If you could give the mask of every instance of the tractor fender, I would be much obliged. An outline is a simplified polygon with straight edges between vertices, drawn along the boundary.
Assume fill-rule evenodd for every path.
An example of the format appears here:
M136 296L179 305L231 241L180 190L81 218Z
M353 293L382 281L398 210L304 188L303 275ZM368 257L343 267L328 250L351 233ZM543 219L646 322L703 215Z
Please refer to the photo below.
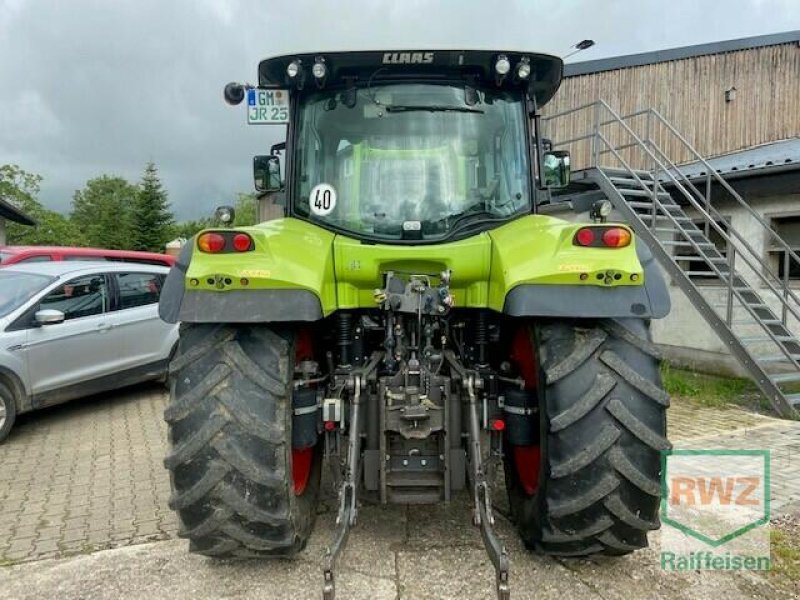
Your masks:
M649 249L641 240L636 239L637 256L643 268L644 284L637 286L623 286L607 287L561 284L538 285L534 284L525 284L514 287L506 296L503 312L513 316L570 317L579 318L664 318L669 312L671 307L670 296L661 271Z
M234 290L224 292L190 291L185 290L186 274L192 257L194 245L193 241L186 244L180 253L175 265L170 271L165 282L159 302L159 315L162 320L169 323L185 322L190 323L237 323L260 322L311 321L321 319L323 315L320 301L316 294L308 290L288 289L254 290L250 291Z

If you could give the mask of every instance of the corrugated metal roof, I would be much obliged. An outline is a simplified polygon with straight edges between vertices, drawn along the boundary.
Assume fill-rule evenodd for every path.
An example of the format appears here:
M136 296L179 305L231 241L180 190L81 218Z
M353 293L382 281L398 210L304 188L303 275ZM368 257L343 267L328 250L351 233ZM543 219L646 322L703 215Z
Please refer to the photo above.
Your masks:
M622 56L566 64L564 70L564 77L575 76L669 61L678 60L699 56L796 42L800 45L800 30L722 41Z
M26 225L32 226L36 225L36 221L21 211L16 207L8 202L0 198L0 216L12 221Z
M705 161L715 170L728 179L758 174L764 174L780 170L800 170L800 138L793 138L763 145L709 159ZM705 176L708 170L705 164L698 162L680 166L682 172L690 178L695 178Z

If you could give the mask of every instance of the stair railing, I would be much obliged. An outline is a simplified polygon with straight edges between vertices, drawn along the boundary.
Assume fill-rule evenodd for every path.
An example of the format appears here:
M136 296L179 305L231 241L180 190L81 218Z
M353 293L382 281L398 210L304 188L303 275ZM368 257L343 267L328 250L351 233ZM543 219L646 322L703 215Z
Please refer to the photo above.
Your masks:
M800 299L789 286L789 272L793 264L800 267L800 257L758 212L754 210L678 130L655 109L649 108L620 117L624 121L629 121L643 115L647 115L647 135L644 141L665 161L673 173L676 173L679 177L703 204L705 209L717 219L724 220L711 203L712 181L720 185L739 206L760 224L763 230L783 254L783 277L773 274L767 264L763 265L765 271L780 283L782 296L786 299L791 298L800 305ZM671 138L679 141L680 145L694 159L689 161L701 164L705 167L705 191L701 192L691 181L687 175L671 160L653 138L655 133L655 123L670 134ZM781 321L786 327L788 312L787 303L783 303Z
M733 285L735 274L736 240L747 252L738 251L738 256L763 283L776 295L784 313L790 312L800 321L800 300L789 287L787 278L781 279L772 274L768 266L740 233L731 227L726 231L716 221L727 222L710 203L710 184L707 183L708 195L697 193L703 200L698 199L687 187L697 189L684 173L670 160L665 164L650 147L658 147L648 135L646 144L630 126L627 121L648 111L640 111L622 119L603 99L563 111L542 119L542 123L551 127L553 121L584 111L592 110L592 132L558 142L551 129L549 133L554 147L568 146L585 140L591 142L591 163L587 166L600 168L599 160L602 154L611 153L643 190L651 192L653 202L673 224L677 233L685 229L663 205L658 198L660 183L655 175L662 171L665 176L704 219L704 226L707 232L712 228L727 244L731 252L728 274L723 274L712 260L706 261L720 280L728 284L727 324L730 325L734 296L738 300L781 351L794 366L800 368L800 364L771 330ZM652 175L652 188L648 187L619 152L628 149L643 151L653 164ZM741 198L712 168L715 177L722 181L726 190L737 198L742 205L780 242L787 252L800 264L800 259L788 246ZM609 125L618 125L634 141L616 146L603 134L602 129ZM686 239L693 247L697 255L702 257L703 253L696 241L686 234ZM772 276L780 285L777 289L765 274ZM601 114L605 111L611 118L601 121ZM790 305L789 298L793 299L797 306ZM665 119L658 115L661 122L666 123ZM674 127L670 127L671 132L677 134ZM659 147L658 152L665 156ZM683 140L695 152L693 147Z

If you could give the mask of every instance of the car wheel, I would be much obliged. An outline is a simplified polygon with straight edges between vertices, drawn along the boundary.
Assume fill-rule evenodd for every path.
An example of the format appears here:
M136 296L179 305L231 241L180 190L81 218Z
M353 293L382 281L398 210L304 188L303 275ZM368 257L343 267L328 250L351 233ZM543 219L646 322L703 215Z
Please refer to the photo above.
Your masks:
M8 436L10 431L14 424L16 416L16 407L14 395L10 389L0 381L0 442L3 442Z

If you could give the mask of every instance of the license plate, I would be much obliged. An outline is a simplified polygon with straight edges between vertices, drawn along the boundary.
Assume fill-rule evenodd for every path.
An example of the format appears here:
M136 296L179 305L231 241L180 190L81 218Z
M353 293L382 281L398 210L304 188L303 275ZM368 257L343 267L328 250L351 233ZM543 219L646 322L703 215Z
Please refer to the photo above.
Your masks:
M286 124L289 120L289 93L285 90L274 90L250 89L247 91L248 113L248 124Z

